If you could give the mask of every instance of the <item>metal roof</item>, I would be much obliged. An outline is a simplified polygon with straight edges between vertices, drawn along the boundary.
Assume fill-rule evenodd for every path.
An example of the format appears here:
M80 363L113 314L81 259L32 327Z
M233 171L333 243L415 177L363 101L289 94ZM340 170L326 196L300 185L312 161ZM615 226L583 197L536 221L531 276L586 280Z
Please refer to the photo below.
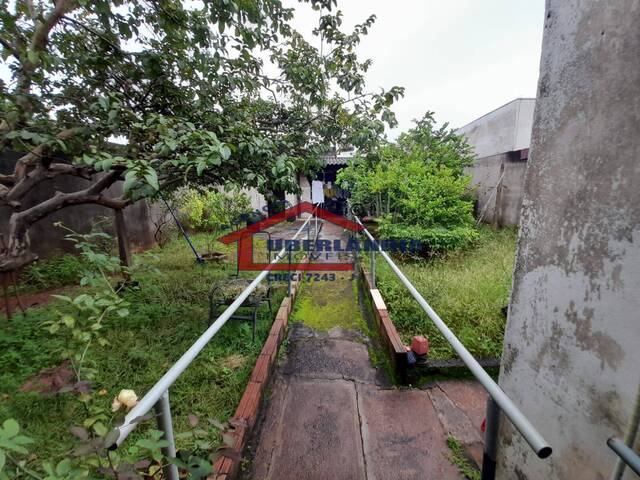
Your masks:
M330 155L323 157L323 159L326 165L347 165L348 161L354 156L334 155Z

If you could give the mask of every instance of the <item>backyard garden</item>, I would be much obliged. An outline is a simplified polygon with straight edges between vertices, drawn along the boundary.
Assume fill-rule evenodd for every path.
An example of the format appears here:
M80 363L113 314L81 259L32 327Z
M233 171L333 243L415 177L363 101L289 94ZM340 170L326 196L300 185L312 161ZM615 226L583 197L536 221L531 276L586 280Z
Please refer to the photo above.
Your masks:
M133 265L124 272L115 256L111 237L100 231L85 234L67 233L79 255L61 255L32 265L25 272L19 291L25 297L45 287L56 291L49 302L3 320L0 329L0 418L7 419L1 432L8 437L0 443L0 450L25 479L42 468L60 468L59 478L79 476L92 467L108 471L110 463L131 465L130 471L143 470L152 475L161 465L158 448L164 444L157 436L154 422L147 422L134 433L128 449L101 459L95 439L104 438L127 410L127 397L145 393L208 327L210 295L225 297L225 292L235 297L236 267L235 247L218 243L219 227L211 233L195 233L191 237L197 252L214 251L225 255L218 261L199 264L182 236L173 228L165 245L134 256ZM239 400L275 314L265 303L259 307L256 336L253 341L251 323L231 321L210 343L172 389L171 400L178 448L188 456L193 474L211 473L211 453L224 444L220 433ZM235 205L242 209L246 198L205 190L195 189L183 192L179 217L188 225L214 225L213 217L223 211L215 207ZM271 304L277 306L286 291L286 286L275 286ZM75 458L73 470L66 471L68 458ZM241 271L240 280L254 276Z
M291 27L294 11L277 0L206 2L80 2L4 2L0 10L2 66L11 78L0 79L0 203L3 219L0 247L0 274L8 288L39 305L22 310L20 302L12 303L12 315L0 315L0 478L64 479L89 478L161 478L161 468L171 462L195 479L211 474L213 456L239 457L223 433L244 389L276 312L261 303L254 340L251 323L230 321L203 350L170 391L179 456L169 459L160 452L168 444L149 416L134 419L140 425L122 447L112 451L113 430L132 407L206 329L212 319L210 293L233 299L254 274L237 272L234 248L216 241L224 233L254 220L244 191L251 188L265 199L270 213L277 212L286 193L301 194L300 178L316 179L327 153L343 147L357 152L352 162L340 172L337 183L349 193L352 209L373 225L378 238L419 241L421 251L397 256L409 276L476 356L499 356L515 245L515 231L479 228L473 216L473 196L464 169L474 161L468 146L446 124L438 126L431 112L392 142L384 129L398 125L391 107L405 92L400 86L370 92L364 79L372 60L357 58L356 49L375 22L375 14L346 30L335 0L301 2L320 15L317 28L305 36ZM108 220L78 232L51 219L69 207L92 205L115 211L115 218L143 199L155 208L173 204L178 219L191 236L198 258L173 223L171 212L163 211L155 246L128 259L118 248ZM430 335L433 356L446 359L452 353L383 266L379 268L379 284L404 341L417 333ZM63 230L70 247L39 260L34 247L42 240L31 233L39 221ZM295 315L308 316L318 329L327 324L303 290ZM272 306L285 296L285 286L274 285ZM92 218L78 218L79 224L90 225Z

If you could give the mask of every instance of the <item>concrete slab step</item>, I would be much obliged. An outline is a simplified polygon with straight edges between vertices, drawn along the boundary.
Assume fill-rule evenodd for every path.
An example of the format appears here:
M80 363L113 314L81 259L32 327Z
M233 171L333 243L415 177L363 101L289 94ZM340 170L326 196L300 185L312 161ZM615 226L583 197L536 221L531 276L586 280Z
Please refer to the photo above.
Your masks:
M374 386L366 385L357 385L358 401L368 480L394 480L399 479L414 480L433 480L462 479L457 469L449 460L450 452L446 444L446 435L428 395L419 390L382 390Z
M358 480L366 478L354 382L339 380L308 379L297 377L290 377L285 379L279 379L274 386L274 395L269 406L255 458L251 478L269 480L323 480L327 479L344 480Z

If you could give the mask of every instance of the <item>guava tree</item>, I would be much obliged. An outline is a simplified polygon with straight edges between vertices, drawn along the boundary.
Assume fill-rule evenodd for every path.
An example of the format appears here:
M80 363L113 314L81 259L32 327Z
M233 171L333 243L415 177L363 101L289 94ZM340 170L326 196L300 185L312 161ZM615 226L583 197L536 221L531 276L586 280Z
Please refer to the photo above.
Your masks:
M0 139L3 149L24 152L11 173L0 176L0 204L12 208L7 249L0 254L0 272L19 268L36 258L30 248L29 227L36 222L67 206L92 203L119 210L136 200L187 182L218 185L231 183L257 187L263 192L296 191L296 173L314 169L314 159L331 145L353 144L365 146L383 133L383 122L394 123L389 107L402 93L400 87L374 94L365 92L364 73L371 62L357 60L356 47L374 21L373 16L347 34L340 30L341 13L332 13L336 0L310 0L310 7L323 11L315 35L324 39L322 52L289 26L294 12L282 7L280 0L212 0L185 5L175 0L125 2L100 0L13 1L0 1L0 37L4 65L11 70L11 78L0 83ZM49 199L27 208L23 200L44 181L65 175L86 179L86 186L74 192L55 192ZM105 192L119 180L124 180L122 197L114 197Z

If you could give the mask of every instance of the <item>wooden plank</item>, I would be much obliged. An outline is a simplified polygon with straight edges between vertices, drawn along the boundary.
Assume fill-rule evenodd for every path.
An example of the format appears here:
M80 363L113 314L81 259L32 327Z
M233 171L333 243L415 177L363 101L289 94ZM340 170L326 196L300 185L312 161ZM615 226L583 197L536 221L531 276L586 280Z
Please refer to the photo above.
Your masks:
M394 325L389 317L388 313L385 310L384 314L381 314L381 320L383 327L384 332L389 341L393 346L395 350L399 353L405 351L405 348Z
M374 307L379 311L387 311L387 307L378 289L372 289L370 290L369 291L371 296L373 300Z

